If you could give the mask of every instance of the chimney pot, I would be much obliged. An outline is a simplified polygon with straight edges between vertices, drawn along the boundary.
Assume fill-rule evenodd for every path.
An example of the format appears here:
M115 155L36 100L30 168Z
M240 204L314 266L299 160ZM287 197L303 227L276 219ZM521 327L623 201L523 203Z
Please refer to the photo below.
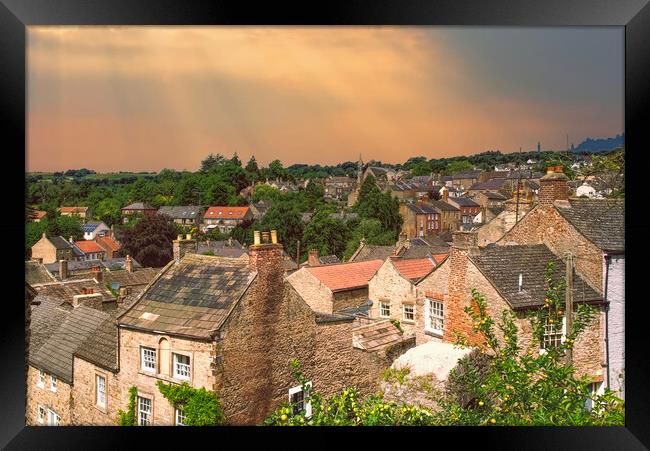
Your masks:
M192 237L191 233L187 233L189 234L186 234L186 240L191 240L192 238Z
M258 231L254 231L254 244L257 245L261 244L260 236L260 232Z
M314 249L309 251L308 260L308 264L310 267L315 266L319 266L320 264L319 258L319 254L318 250Z
M271 240L272 244L277 244L277 230L271 230Z
M262 241L264 244L268 244L270 241L270 232L266 231L263 231L261 235L262 235Z

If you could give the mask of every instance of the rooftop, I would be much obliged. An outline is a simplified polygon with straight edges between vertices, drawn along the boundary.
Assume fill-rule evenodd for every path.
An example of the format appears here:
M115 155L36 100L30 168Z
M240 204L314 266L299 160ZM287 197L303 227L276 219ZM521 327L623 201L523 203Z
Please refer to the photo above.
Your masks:
M145 203L141 202L137 202L126 206L121 209L124 210L156 210L155 208Z
M218 206L214 206L207 209L203 217L207 219L218 218L243 219L250 210L248 206L238 207Z
M554 206L560 214L591 242L603 250L614 251L625 251L625 199L594 199L572 198L567 202L555 202Z
M87 253L98 253L105 252L104 248L101 247L97 242L90 240L81 240L74 243L82 252Z
M168 216L174 219L194 219L201 216L201 214L203 207L199 206L161 206L158 210L158 214L163 214Z
M343 291L367 287L369 281L383 263L383 260L372 260L360 262L345 263L323 266L311 267L303 268L309 272L333 292Z
M496 178L480 183L476 183L470 186L468 190L496 190L503 189L507 182L507 178Z
M38 262L34 261L25 261L25 281L31 285L34 285L54 282L56 279L49 273L44 265Z
M429 258L413 259L409 259L405 260L400 258L395 259L391 259L392 264L401 275L409 280L416 281L427 275L437 264Z

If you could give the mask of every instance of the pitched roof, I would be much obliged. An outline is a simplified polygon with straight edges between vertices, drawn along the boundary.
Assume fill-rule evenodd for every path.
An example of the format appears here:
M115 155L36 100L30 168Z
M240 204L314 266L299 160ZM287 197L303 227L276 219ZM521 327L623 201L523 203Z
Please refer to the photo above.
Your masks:
M452 205L448 203L441 201L435 200L431 200L430 203L433 207L441 211L459 211L459 209Z
M34 261L25 261L25 279L28 284L33 285L46 283L50 283L56 281L56 280L47 270L45 266L41 263Z
M91 240L81 240L74 243L82 252L87 253L96 253L105 252L105 249L96 242Z
M156 210L155 208L145 203L141 202L136 202L122 208L122 210Z
M68 249L72 248L72 246L66 239L61 236L56 236L54 237L49 237L48 240L59 250Z
M38 330L47 329L47 333L38 335L38 339L30 344L29 360L32 365L55 375L65 382L71 384L73 379L73 355L79 351L87 356L92 354L91 360L111 369L116 368L116 357L117 335L106 337L106 333L114 322L110 315L99 310L81 305L69 311L60 308L56 300L51 298L38 305L32 305L31 330ZM90 350L86 343L93 343L94 348ZM95 348L100 343L104 345L99 349Z
M462 207L479 207L480 205L472 200L472 199L465 197L452 197L447 200L450 202L452 202Z
M243 219L250 210L248 206L238 207L214 206L207 209L203 217L207 219L216 218Z
M480 170L468 170L470 171L466 171L460 172L452 176L452 179L456 180L461 179L466 179L477 178L481 175L482 171Z
M546 296L546 266L548 262L554 262L554 272L553 277L555 281L563 280L565 273L565 264L543 244L537 245L515 245L489 246L480 250L479 255L470 256L470 258L501 294L513 309L543 306ZM602 296L597 292L578 275L574 275L574 302L582 302L602 300ZM518 288L519 274L522 274L522 291Z
M373 260L384 260L394 253L395 249L395 246L389 245L388 246L376 245L361 244L357 250L349 260L349 262L357 262Z
M391 262L398 272L404 277L410 280L418 280L428 274L436 265L430 258L412 259L391 259Z
M246 249L238 241L234 239L229 242L227 240L217 241L212 240L208 241L199 241L197 244L197 253L203 254L209 251L211 252L216 256L238 258L247 253Z
M482 193L484 195L489 199L496 200L508 200L508 197L505 196L500 193L489 191L487 191Z
M405 206L409 209L417 214L433 214L438 212L434 206L428 203L406 203Z
M95 240L100 246L107 250L113 251L113 252L117 251L121 248L121 244L116 240L112 237L108 236L102 236L100 237L96 237Z
M107 271L104 275L104 279L107 284L118 284L118 287L113 289L119 289L119 287L125 287L137 285L146 285L160 272L160 268L136 268L131 272L124 270Z
M47 215L47 212L45 211L39 210L35 210L32 214L31 218L32 217L34 219L39 219L39 220L43 218Z
M384 320L361 326L353 329L353 346L368 351L374 351L391 345L397 343L402 340L403 334L388 320Z
M480 183L476 183L470 186L468 190L494 190L503 189L507 181L507 178L496 178Z
M193 219L201 216L202 208L204 207L198 206L161 206L158 210L158 214L163 214L168 216L174 219Z
M86 213L88 209L88 207L78 206L74 207L61 207L58 209L61 214L66 213L73 214Z
M624 199L595 199L573 198L566 202L557 202L553 205L560 214L591 242L603 250L616 251L624 251L625 247L625 203Z
M309 272L333 292L344 291L359 288L367 287L369 281L383 263L383 260L371 260L362 262L344 263L324 266L308 267L303 269Z
M173 261L164 268L149 288L144 291L138 301L120 318L118 324L139 329L163 331L167 333L207 339L213 336L214 332L219 329L226 318L233 304L238 301L258 273L250 268L247 261L231 258L207 256L187 253L178 263Z
M329 264L334 264L341 263L340 259L335 255L329 255L325 256L320 256L319 258L319 262L324 265Z
M107 229L109 227L102 221L88 221L87 223L83 224L82 229L84 233L90 233L96 230L99 226L103 224Z
M84 289L92 289L94 293L101 294L103 302L111 302L116 300L103 283L99 283L94 279L89 277L81 280L73 280L59 281L42 285L35 287L39 296L50 296L71 304L75 295L85 294Z

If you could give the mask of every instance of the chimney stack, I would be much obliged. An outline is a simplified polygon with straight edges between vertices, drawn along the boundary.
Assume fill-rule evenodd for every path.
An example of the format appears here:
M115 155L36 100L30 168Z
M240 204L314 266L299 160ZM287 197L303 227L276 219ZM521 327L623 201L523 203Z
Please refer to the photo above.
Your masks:
M249 246L249 264L252 270L257 272L256 282L257 286L255 292L259 294L260 299L258 301L261 308L263 308L267 317L272 310L273 306L279 304L283 294L284 288L283 280L285 275L283 246L278 243L265 242ZM270 232L264 232L270 237Z
M91 270L95 279L98 283L102 283L103 279L103 273L100 266L93 266Z
M182 235L178 235L177 239L172 242L173 246L173 256L176 262L180 261L181 258L187 253L198 253L198 245L197 240L191 239L191 234L187 234L185 239L183 239Z
M125 259L125 269L127 272L132 273L133 271L133 262L131 257L129 256L131 255L127 255Z
M66 260L60 260L59 263L59 276L61 280L66 280L68 276L68 261Z
M539 202L540 206L552 206L556 200L568 200L568 182L569 178L562 172L562 166L556 166L547 168L547 174L540 179Z
M320 266L319 255L319 254L318 250L314 249L309 251L308 262L308 266L312 267L316 266Z
M73 236L70 236L69 238L69 242L70 244L74 244L74 241Z
M442 200L447 203L449 194L448 189L444 188L443 189L443 196Z

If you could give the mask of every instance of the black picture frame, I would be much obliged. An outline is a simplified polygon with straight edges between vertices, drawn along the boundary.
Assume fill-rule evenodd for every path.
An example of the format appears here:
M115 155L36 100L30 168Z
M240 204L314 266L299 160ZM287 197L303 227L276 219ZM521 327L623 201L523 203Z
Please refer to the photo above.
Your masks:
M137 443L153 444L163 439L166 446L218 446L230 441L245 445L254 438L283 443L287 446L314 446L305 434L331 436L345 433L346 437L320 442L327 447L360 440L359 447L368 439L377 440L385 446L423 446L496 447L510 449L618 449L633 450L650 448L650 380L648 376L646 323L650 315L643 285L643 258L649 254L645 233L650 229L645 218L642 183L648 130L643 113L647 108L650 79L650 7L647 0L546 1L536 0L483 1L479 0L410 1L364 0L288 3L267 2L140 0L118 1L78 0L0 0L0 114L3 127L3 146L5 202L10 206L1 225L7 257L2 274L4 298L1 348L3 352L0 391L0 445L9 449L111 449L130 447ZM395 25L521 26L625 26L625 130L628 165L627 213L626 222L627 259L631 259L626 284L629 300L626 315L626 427L578 428L439 428L434 431L428 428L331 429L283 428L144 428L78 427L42 428L25 426L25 358L23 310L19 281L23 277L17 264L23 253L24 224L21 219L24 205L14 188L23 185L24 153L26 149L26 27L32 25L94 25Z

